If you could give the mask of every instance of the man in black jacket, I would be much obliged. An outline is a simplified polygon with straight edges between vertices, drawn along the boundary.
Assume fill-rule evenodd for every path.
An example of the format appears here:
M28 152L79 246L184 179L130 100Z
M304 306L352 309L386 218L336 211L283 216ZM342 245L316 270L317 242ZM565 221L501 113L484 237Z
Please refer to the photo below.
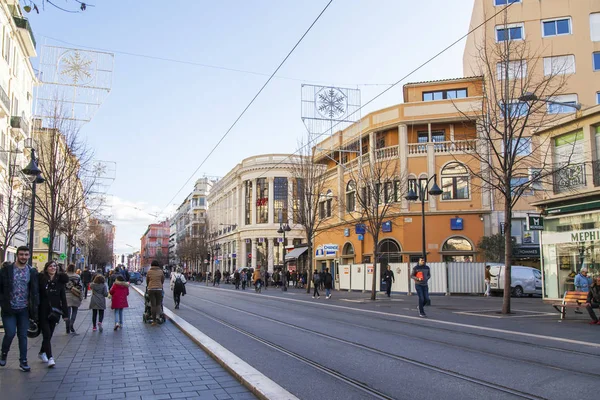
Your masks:
M6 366L7 355L16 333L18 337L20 356L20 369L25 372L31 371L27 361L27 333L30 319L38 321L39 297L39 284L37 271L27 264L29 257L29 249L25 246L20 246L17 250L17 261L0 269L0 297L1 315L5 332L0 353L0 366Z
M88 267L87 265L81 275L81 277L82 283L84 287L84 298L87 299L88 289L88 285L91 283L92 279L92 275L89 269L89 265Z
M386 283L386 293L389 298L391 296L391 292L392 282L395 282L395 279L393 271L391 269L390 265L387 265L387 270L385 271L383 275L383 279Z

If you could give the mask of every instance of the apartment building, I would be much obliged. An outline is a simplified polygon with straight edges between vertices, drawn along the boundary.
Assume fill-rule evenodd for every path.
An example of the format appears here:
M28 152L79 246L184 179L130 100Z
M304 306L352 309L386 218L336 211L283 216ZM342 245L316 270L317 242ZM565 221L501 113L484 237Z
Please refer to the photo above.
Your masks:
M159 223L150 224L144 233L141 238L141 267L144 268L149 267L152 261L157 260L160 262L161 266L168 264L170 225L169 220L166 220Z
M29 58L36 56L36 45L32 30L27 19L23 17L18 0L9 1L3 0L0 4L0 51L1 55L0 60L0 214L2 231L11 226L14 221L7 221L8 215L6 208L10 202L8 197L20 196L22 193L11 192L8 188L10 177L15 175L14 171L19 171L30 160L26 147L30 145L30 132L33 92L33 88L36 83L36 77ZM10 261L14 260L16 248L21 245L27 245L26 227L16 233L8 245L6 259ZM20 187L26 187L30 183L24 180ZM6 237L4 232L0 232L2 237Z
M440 197L431 196L425 197L426 239L425 245L428 261L474 261L478 259L476 246L481 237L490 231L491 198L479 181L469 174L467 165L474 169L479 167L474 163L473 152L480 151L477 128L471 119L480 117L483 80L479 77L412 83L404 86L405 103L372 112L354 124L319 143L313 148L315 161L324 165L326 182L319 214L322 221L315 239L315 268L329 268L337 279L338 264L372 263L374 243L371 235L366 234L357 195L367 199L368 182L359 178L361 169L375 169L379 165L390 172L380 178L375 187L385 187L377 194L384 198L379 204L388 204L389 211L377 244L379 259L389 262L416 262L422 253L422 231L421 202L410 202L405 199L409 189L416 191L436 174L436 181L443 191Z

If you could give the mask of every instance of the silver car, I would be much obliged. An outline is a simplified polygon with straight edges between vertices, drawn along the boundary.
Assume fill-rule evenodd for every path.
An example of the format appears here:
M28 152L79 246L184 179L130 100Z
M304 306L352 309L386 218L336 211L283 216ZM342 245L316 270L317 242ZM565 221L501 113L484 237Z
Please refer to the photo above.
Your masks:
M535 294L540 295L542 294L542 276L539 270L531 267L513 265L511 268L511 286L512 294L516 297L521 297L526 294L531 297ZM504 277L505 265L492 265L490 271L492 275L490 282L491 292L503 292L504 288Z

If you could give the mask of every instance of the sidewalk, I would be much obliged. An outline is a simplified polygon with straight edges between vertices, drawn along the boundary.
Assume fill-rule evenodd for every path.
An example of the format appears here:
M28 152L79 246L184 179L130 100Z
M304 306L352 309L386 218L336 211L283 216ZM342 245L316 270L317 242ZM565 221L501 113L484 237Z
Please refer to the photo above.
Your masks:
M91 311L87 309L90 300L84 300L78 314L75 328L79 336L65 335L65 326L62 322L57 326L52 342L56 368L50 369L37 358L41 342L41 335L35 339L29 339L28 361L32 371L26 374L18 369L18 349L16 336L13 342L6 367L0 368L0 397L13 400L30 399L166 399L178 398L187 399L255 399L254 395L170 322L154 327L142 322L143 304L142 298L131 289L129 299L130 307L124 311L125 327L121 330L114 332L114 316L111 309L106 309L104 321L104 333L92 332Z

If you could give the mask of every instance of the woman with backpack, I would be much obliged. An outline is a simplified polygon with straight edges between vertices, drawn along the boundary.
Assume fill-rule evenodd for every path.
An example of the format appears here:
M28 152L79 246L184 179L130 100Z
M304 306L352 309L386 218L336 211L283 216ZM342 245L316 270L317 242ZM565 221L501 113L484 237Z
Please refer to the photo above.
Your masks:
M181 295L185 295L186 293L185 285L187 281L185 277L182 273L181 268L178 268L176 272L171 276L170 289L173 293L173 297L175 305L175 309L179 309Z
M73 335L77 335L74 329L74 325L77 314L83 298L83 285L80 276L75 273L75 264L70 264L67 268L68 283L66 285L66 298L68 309L68 316L69 320L66 324L66 334L72 333Z
M115 325L114 330L117 330L123 326L123 309L128 307L128 303L127 298L129 294L129 283L125 281L124 276L118 275L116 279L109 292L111 296L111 307L114 311L115 317Z
M52 354L51 340L57 323L62 319L68 324L68 311L65 287L65 280L59 276L57 264L53 261L49 261L45 265L43 272L39 276L40 303L39 310L39 322L43 338L39 356L42 361L48 364L48 368L53 368L56 364Z

